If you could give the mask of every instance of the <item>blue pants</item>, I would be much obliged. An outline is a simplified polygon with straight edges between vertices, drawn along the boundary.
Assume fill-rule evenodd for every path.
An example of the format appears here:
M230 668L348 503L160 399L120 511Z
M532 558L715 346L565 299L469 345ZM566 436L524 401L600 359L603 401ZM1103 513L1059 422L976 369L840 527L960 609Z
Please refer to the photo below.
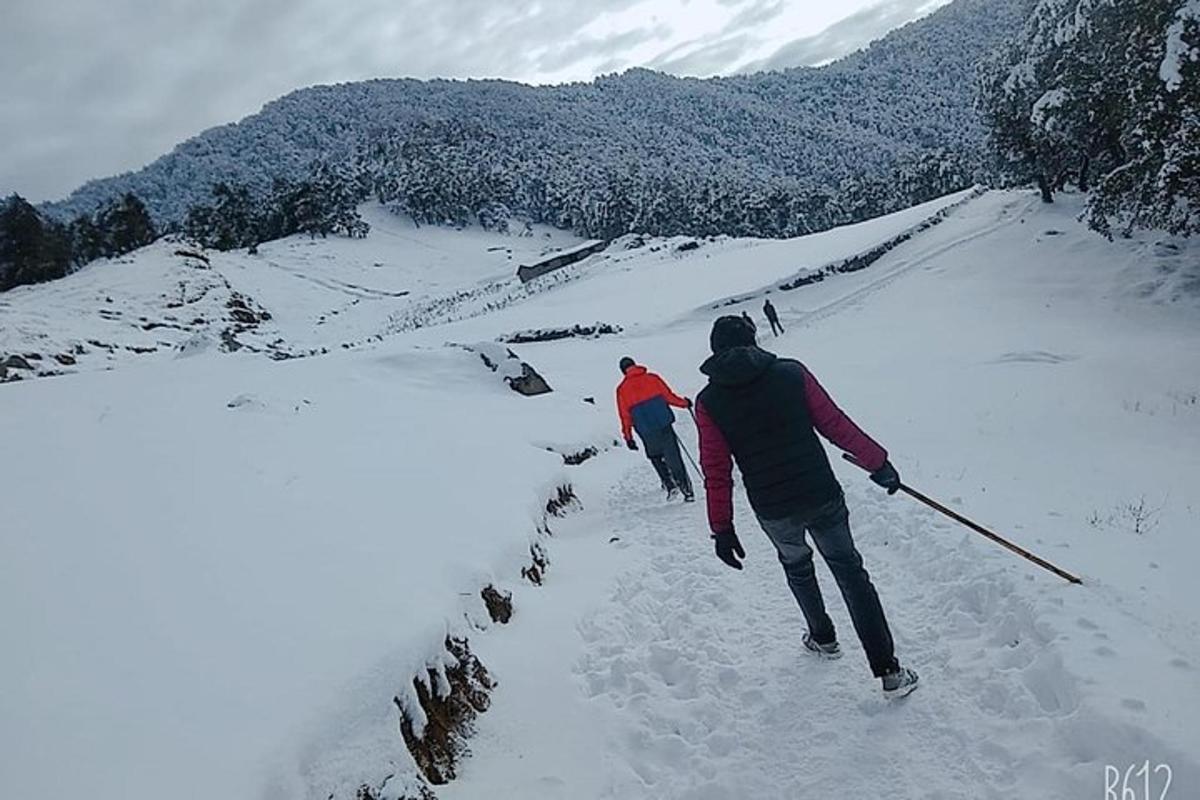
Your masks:
M854 627L867 656L873 674L878 677L898 669L892 637L878 596L852 539L844 497L840 497L813 510L774 520L760 519L760 524L776 548L790 587L805 617L810 635L821 644L837 640L834 625L827 613L815 573L812 549L806 541L807 532L833 574L849 611Z
M672 425L663 428L641 436L646 455L655 469L665 489L677 488L687 495L693 494L692 486L682 459L678 440Z

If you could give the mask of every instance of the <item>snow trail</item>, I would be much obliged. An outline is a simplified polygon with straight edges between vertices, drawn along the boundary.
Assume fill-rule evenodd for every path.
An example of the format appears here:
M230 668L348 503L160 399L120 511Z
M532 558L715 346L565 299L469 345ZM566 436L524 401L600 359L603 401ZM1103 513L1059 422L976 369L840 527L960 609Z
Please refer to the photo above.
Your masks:
M739 501L740 536L749 556L743 574L728 569L713 556L700 507L664 506L640 465L624 474L609 504L608 524L635 552L630 567L617 577L608 602L579 624L585 647L576 669L588 698L616 721L609 735L619 763L606 798L794 798L804 796L978 798L1026 796L1074 798L1093 794L1103 774L1102 752L1112 741L1140 741L1154 754L1172 752L1148 733L1081 708L1081 689L1054 645L1057 632L1042 622L1021 585L1037 582L1038 595L1056 604L1073 589L1011 564L994 565L994 554L920 507L861 483L847 485L852 527L892 624L901 661L922 673L922 688L905 701L885 701L871 675L832 577L818 558L821 584L847 657L830 663L806 654L799 641L805 625L770 546L743 500ZM1197 773L1188 757L1175 753L1172 762L1183 785L1192 785Z

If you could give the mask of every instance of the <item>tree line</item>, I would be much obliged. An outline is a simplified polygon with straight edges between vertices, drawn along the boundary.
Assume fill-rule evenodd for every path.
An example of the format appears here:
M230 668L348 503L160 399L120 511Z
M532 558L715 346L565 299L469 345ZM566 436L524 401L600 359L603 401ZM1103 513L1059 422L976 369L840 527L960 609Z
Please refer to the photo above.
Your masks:
M141 198L130 192L99 206L93 214L81 214L67 224L46 215L16 193L0 202L0 290L57 279L94 260L120 256L147 245L165 233L181 233L202 246L220 250L255 248L261 243L295 234L365 236L370 228L357 212L358 205L367 197L367 187L324 164L314 166L309 177L302 180L277 179L267 196L258 196L247 187L220 182L212 187L212 203L193 206L182 224L157 227Z
M128 193L101 206L92 215L81 215L66 224L45 216L16 193L0 202L0 291L20 285L43 282L63 277L76 267L102 257L117 257L154 241L158 234L144 204L135 194Z

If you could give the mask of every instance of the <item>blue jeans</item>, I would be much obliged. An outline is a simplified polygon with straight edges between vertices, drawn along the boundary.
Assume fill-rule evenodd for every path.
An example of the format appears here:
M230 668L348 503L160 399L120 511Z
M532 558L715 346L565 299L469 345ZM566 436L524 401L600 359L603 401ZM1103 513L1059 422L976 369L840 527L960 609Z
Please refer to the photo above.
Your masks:
M854 627L867 656L873 674L878 677L896 670L898 666L894 653L894 643L879 598L852 539L844 497L840 497L811 511L775 520L759 519L761 525L776 548L790 587L805 617L811 637L820 644L836 641L836 630L826 610L815 572L812 549L806 541L807 532L833 574L849 611Z

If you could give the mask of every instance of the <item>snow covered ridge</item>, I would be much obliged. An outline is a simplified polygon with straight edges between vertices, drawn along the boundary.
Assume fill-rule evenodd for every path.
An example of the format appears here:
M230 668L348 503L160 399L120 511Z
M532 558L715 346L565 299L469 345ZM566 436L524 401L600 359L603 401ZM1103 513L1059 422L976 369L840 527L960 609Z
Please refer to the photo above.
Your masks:
M0 298L3 327L0 331L0 353L8 352L6 373L0 368L0 381L60 375L82 369L111 367L148 354L175 354L186 357L210 348L225 352L261 352L276 360L294 357L298 354L285 346L271 315L254 298L234 288L226 276L211 267L208 257L168 238L105 265L113 273L99 277L93 269L56 283L17 288Z
M535 236L516 236L475 230L459 231L415 226L374 204L361 209L376 230L371 238L314 240L300 235L260 246L258 254L202 250L172 236L113 260L94 263L58 281L17 288L0 296L0 366L0 382L120 367L134 362L192 356L205 351L259 355L279 361L374 345L393 329L390 318L402 315L444 323L449 314L434 318L442 292L482 281L512 288L517 261L531 260L578 242L575 236L537 226Z
M469 740L475 733L477 716L487 711L497 684L483 663L472 653L467 633L447 634L443 652L411 680L411 688L397 695L394 702L399 711L401 736L420 774L407 780L409 788L399 791L395 772L381 779L361 782L355 794L355 800L409 800L408 791L423 800L436 798L429 786L443 785L458 777L459 763L470 754ZM571 484L559 484L546 501L544 513L537 527L537 540L530 544L531 564L521 569L521 577L534 586L542 586L549 563L545 542L554 535L549 524L550 517L562 518L581 505ZM511 591L503 591L490 583L478 593L493 623L507 624L515 612ZM464 618L474 633L487 630L476 615L465 611Z
M931 216L916 225L884 242L866 251L813 270L809 270L779 286L780 290L787 291L816 283L834 275L851 273L868 268L896 248L923 232L945 221L950 215L986 192L985 187L978 187L954 203L939 210Z
M423 222L485 222L513 213L606 240L632 229L664 235L723 233L741 236L792 236L894 210L974 183L984 170L982 126L972 104L974 64L1024 18L1027 0L960 0L830 66L708 80L681 79L642 70L559 87L530 87L498 81L444 81L382 80L309 88L278 99L244 121L205 132L139 172L91 182L46 211L65 218L88 212L112 194L131 190L144 200L160 224L181 224L192 208L212 203L211 188L220 182L265 198L276 179L303 181L305 166L318 160L365 176L373 194Z

